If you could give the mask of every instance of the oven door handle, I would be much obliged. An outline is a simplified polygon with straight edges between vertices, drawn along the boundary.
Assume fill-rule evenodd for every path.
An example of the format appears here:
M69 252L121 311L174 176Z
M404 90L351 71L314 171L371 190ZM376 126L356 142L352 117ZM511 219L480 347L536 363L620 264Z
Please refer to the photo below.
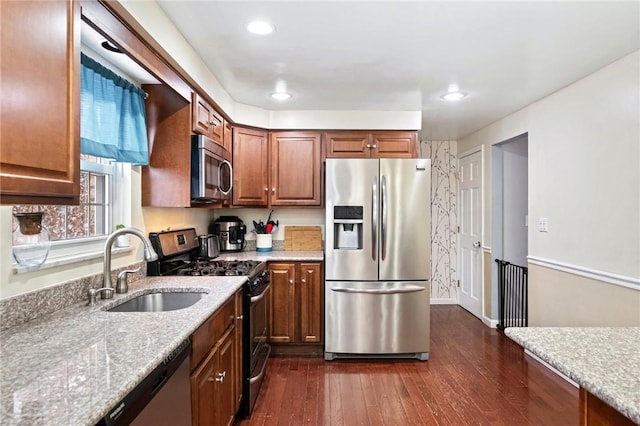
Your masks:
M252 296L250 299L251 305L252 305L258 302L264 298L268 289L271 287L271 283L269 283L260 294L256 296Z

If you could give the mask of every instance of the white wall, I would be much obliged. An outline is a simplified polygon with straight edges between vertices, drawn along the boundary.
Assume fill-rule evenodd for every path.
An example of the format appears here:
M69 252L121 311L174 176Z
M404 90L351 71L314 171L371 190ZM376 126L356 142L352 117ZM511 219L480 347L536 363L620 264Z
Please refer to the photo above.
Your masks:
M520 266L527 266L527 232L528 228L525 222L528 211L528 168L527 135L502 145L503 163L502 195L503 221L502 237L503 245L503 255L502 259Z
M549 233L539 233L536 226L529 226L529 257L550 265L549 260L580 273L591 273L601 277L603 281L617 281L632 288L640 289L640 53L637 51L563 89L460 140L458 149L462 152L483 144L489 146L528 132L529 152L529 224L537 224L539 217L548 217ZM491 246L490 232L491 220L490 155L485 155L485 180L484 245ZM639 302L628 297L609 305ZM536 283L532 281L530 292L537 292ZM568 306L566 315L571 316L574 311ZM583 289L575 288L576 295ZM611 307L611 316L617 315Z

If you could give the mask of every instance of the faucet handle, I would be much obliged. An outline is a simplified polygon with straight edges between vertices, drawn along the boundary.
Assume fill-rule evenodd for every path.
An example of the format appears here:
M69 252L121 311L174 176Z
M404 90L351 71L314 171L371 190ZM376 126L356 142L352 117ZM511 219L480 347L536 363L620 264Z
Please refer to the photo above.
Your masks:
M115 292L119 294L126 293L128 292L128 290L127 275L130 274L138 272L142 268L136 268L138 269L130 270L124 270L119 273L117 278L117 282L115 290Z
M103 299L108 299L112 298L114 293L114 289L110 288L103 288L97 289L91 288L87 290L88 300L87 306L92 306L96 305L97 295L99 293L104 293L102 296Z

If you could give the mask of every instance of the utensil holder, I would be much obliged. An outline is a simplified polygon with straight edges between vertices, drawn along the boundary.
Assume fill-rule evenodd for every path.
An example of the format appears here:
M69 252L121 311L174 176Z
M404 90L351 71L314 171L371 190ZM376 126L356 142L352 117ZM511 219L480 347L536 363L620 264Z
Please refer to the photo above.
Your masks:
M261 252L268 252L272 251L272 235L270 234L256 234L256 251Z

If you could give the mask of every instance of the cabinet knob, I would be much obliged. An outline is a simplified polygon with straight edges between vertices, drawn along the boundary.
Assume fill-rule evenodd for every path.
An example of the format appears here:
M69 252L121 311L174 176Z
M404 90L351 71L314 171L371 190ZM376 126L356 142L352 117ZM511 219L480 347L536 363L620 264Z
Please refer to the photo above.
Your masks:
M371 148L371 145L370 144L366 144L366 148Z
M275 193L275 189L276 190L274 186L272 189L272 193Z
M378 145L374 144L373 143L372 148L376 149L378 147L376 146Z
M306 281L304 278L302 279L301 280L302 283L306 283Z
M213 378L209 377L208 381L215 381L221 383L223 383L226 376L226 371L224 371L217 374L217 377Z
M266 186L264 189L265 193L268 193L268 189Z
M236 319L236 320L241 321L243 320L243 315L239 315L241 316L237 316Z
M293 285L293 281L291 278L289 281L290 285Z

